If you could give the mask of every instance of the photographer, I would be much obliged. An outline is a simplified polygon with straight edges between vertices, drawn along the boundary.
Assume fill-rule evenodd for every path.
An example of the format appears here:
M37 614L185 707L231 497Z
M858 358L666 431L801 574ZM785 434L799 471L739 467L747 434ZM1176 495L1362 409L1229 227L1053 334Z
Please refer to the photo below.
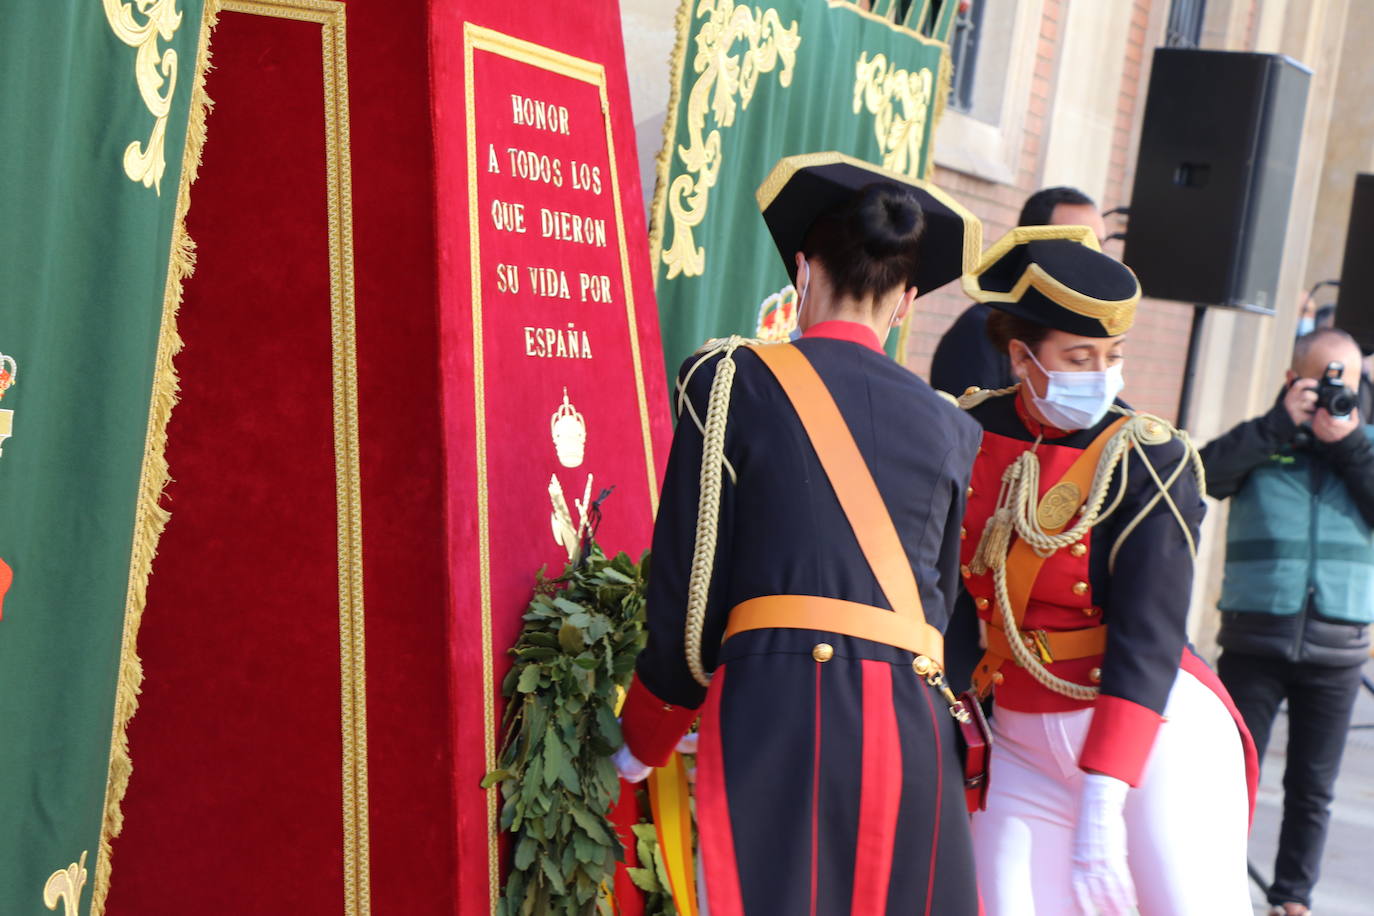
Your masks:
M1210 496L1231 499L1223 590L1218 671L1250 728L1262 760L1279 703L1288 700L1289 728L1283 819L1269 900L1274 916L1307 915L1318 874L1337 774L1369 644L1368 626L1374 615L1374 427L1364 425L1356 399L1360 378L1360 351L1348 333L1326 327L1298 338L1284 390L1269 413L1241 424L1202 450Z

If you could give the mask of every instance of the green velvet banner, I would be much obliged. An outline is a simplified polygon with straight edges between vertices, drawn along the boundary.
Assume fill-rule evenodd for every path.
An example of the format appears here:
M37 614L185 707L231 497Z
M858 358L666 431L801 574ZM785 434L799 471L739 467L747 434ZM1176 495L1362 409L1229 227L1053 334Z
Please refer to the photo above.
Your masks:
M163 334L164 306L173 309L187 259L173 252L185 150L202 33L202 0L0 0L0 115L5 149L0 178L0 481L0 871L0 914L92 913L107 801L117 804L127 772L118 702L129 713L137 686L136 663L121 667L122 645L135 621L161 518L154 504L162 479L161 436L175 388L168 361L175 331Z
M948 53L945 45L958 3L953 0L877 0L871 13L850 0L767 0L755 6L729 0L681 0L672 89L654 203L651 245L667 370L674 374L682 361L709 338L736 334L780 341L794 327L797 294L760 217L754 193L775 163L785 155L836 150L920 179L929 175L931 138L948 90ZM890 336L889 352L897 353L898 335Z

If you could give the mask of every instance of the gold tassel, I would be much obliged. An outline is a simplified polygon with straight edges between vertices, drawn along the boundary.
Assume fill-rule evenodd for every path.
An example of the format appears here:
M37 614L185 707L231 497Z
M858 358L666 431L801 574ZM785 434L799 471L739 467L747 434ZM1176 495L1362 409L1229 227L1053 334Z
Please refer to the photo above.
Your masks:
M1011 509L1005 506L997 509L985 527L976 550L969 564L970 571L976 575L982 575L1004 563L1009 551L1013 526L1013 521Z
M138 490L120 661L115 700L107 787L90 916L102 916L108 892L111 868L111 841L123 830L122 803L132 770L126 728L137 708L143 672L136 650L136 637L146 599L146 588L157 544L170 513L159 502L169 476L165 455L167 421L178 398L179 384L172 360L183 344L175 327L184 281L194 272L195 247L185 228L190 186L197 176L206 129L206 119L211 103L205 91L205 75L210 65L209 40L218 17L218 0L206 0L198 37L197 56L177 200L175 209L142 471Z

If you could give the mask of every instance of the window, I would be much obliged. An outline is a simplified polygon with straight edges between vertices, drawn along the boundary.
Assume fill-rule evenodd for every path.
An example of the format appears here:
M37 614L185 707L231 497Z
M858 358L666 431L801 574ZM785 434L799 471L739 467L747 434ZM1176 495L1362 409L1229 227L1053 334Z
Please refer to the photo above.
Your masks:
M1165 39L1165 47L1199 48L1205 12L1205 0L1173 0L1170 7Z
M960 0L950 39L952 74L949 104L954 111L972 112L974 105L975 76L985 3L980 0Z
M945 0L947 14L953 15L949 40L951 49L951 87L946 112L935 138L935 163L994 182L1014 183L1019 162L1026 105L1008 102L1028 97L1034 70L1043 8L1043 0Z

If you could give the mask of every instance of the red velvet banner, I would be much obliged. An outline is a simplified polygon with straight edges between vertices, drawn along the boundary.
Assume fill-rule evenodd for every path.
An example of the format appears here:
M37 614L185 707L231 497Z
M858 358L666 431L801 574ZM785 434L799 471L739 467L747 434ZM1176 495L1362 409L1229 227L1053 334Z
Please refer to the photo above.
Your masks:
M538 563L560 568L576 536L587 500L613 485L599 539L608 550L642 551L648 544L668 430L661 362L616 4L580 5L575 15L552 17L513 5L503 11L455 2L436 5L432 22L440 265L440 298L446 358L445 387L454 614L463 637L453 641L459 868L463 913L487 912L491 899L467 895L481 885L498 892L497 795L473 790L482 773L494 765L501 709L497 690L530 593L530 571Z
M602 0L557 17L527 5L431 0L231 0L220 14L207 90L215 105L187 223L200 258L180 313L182 398L169 427L170 521L159 547L138 645L146 670L141 706L128 731L135 770L124 805L125 831L115 842L108 913L120 916L189 907L203 913L491 913L499 875L496 792L478 788L499 742L499 685L538 567L563 568L558 490L575 536L583 497L614 485L598 538L609 551L647 549L669 424L616 3Z
M187 222L199 256L179 317L181 398L169 427L169 523L159 545L138 645L146 670L139 710L128 729L134 770L124 808L124 830L114 843L109 916L140 916L184 910L207 914L273 914L452 913L457 905L447 649L449 609L445 538L426 17L425 0L369 0L345 4L227 3L214 34L207 91L215 104ZM357 409L360 517L352 515L335 434L344 420L335 413L349 394ZM344 756L341 656L365 643L365 670L352 672L350 688L364 687L366 708L355 708L351 742L366 749L362 767ZM341 566L340 530L360 536L362 600L341 588L355 573ZM350 340L356 348L356 368L336 382L335 371ZM354 328L336 323L353 300Z

